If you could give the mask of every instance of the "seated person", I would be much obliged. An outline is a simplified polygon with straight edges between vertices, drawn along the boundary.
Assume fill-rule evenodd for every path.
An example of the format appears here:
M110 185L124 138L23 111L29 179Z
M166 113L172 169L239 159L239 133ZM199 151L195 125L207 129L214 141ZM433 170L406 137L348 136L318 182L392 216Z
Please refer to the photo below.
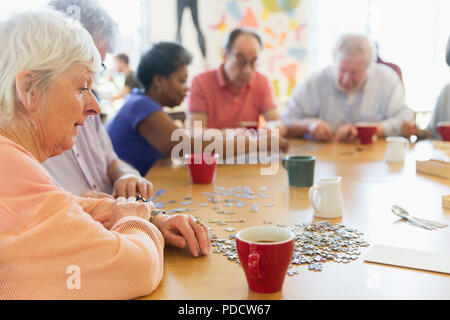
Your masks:
M42 165L45 160L71 148L78 131L88 118L99 114L100 108L91 91L95 75L101 65L101 58L92 38L82 25L53 10L44 9L16 14L0 24L0 68L8 71L1 74L0 101L0 245L0 299L129 299L150 294L159 284L163 275L164 244L169 244L182 248L189 246L192 255L208 254L210 244L208 230L190 215L169 216L153 209L152 202L137 202L135 198L90 198L76 196L56 186Z
M116 95L111 97L107 96L101 98L113 101L121 99L128 95L134 88L141 88L141 86L135 78L134 74L129 65L129 59L128 55L122 53L115 56L114 58L116 66L116 71L119 73L125 74L125 80L123 89Z
M249 29L239 28L231 32L225 45L224 62L218 69L202 73L194 78L191 85L187 110L187 125L192 129L194 121L202 121L203 127L221 129L242 127L241 122L257 122L260 115L263 115L266 121L276 121L280 119L276 109L267 78L256 70L257 63L262 47L262 41L258 34ZM281 121L267 125L272 128L279 128L281 136L286 133Z
M136 90L132 92L124 105L112 120L107 125L107 130L110 136L115 150L120 157L138 169L143 176L157 160L164 157L170 156L174 147L179 144L179 140L172 140L172 135L175 130L180 129L170 117L163 111L162 106L175 107L180 105L187 93L188 66L192 60L192 55L178 43L162 42L156 44L142 56L137 73L138 80L142 83L145 89L140 91ZM185 139L195 139L185 130L179 130ZM210 141L202 141L202 150L209 145ZM218 154L224 154L225 150L219 150ZM191 145L193 151L194 145L193 141ZM226 148L226 142L222 146Z
M282 118L288 126L288 135L292 137L310 136L314 139L321 141L350 141L356 138L357 134L355 124L359 122L373 122L378 124L378 136L382 137L402 134L403 124L407 122L413 122L413 112L405 106L404 95L404 88L397 74L390 68L384 65L375 64L375 53L372 45L366 36L355 34L345 34L337 41L333 54L335 64L311 75L297 85L283 113Z
M152 194L152 183L140 175L137 170L119 158L114 151L110 138L103 125L99 115L86 118L85 125L78 128L79 133L73 147L60 155L48 159L43 165L50 174L54 182L62 188L76 195L83 195L87 194L91 196L96 193L100 196L111 195L115 197L134 197L138 194L148 200ZM78 16L82 24L91 35L103 61L105 59L107 52L113 50L118 27L111 17L99 4L97 0L50 0L48 5L54 9L68 15L75 8L80 11Z

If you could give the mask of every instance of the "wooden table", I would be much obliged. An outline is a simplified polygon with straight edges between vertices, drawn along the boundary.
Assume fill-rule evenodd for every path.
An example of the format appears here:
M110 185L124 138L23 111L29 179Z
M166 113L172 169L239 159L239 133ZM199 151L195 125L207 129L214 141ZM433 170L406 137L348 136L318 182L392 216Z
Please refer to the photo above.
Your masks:
M364 232L363 239L370 243L370 248L363 248L359 259L348 264L326 262L322 272L309 271L305 265L296 267L298 275L286 278L283 290L273 294L259 294L249 290L241 266L227 260L223 255L212 253L207 257L193 258L185 251L166 247L164 276L160 285L147 299L378 299L450 299L450 275L375 264L363 262L363 257L373 245L380 244L438 252L450 253L450 227L441 230L431 231L413 226L396 218L389 210L394 203L402 206L417 216L450 223L450 209L442 209L442 196L450 193L450 181L415 173L415 160L425 158L434 151L431 141L422 141L411 147L407 153L405 164L387 164L384 160L386 145L384 140L368 146L361 146L357 144L320 144L301 140L291 141L289 155L313 155L317 156L315 178L334 176L343 176L342 187L344 206L343 218L330 220L334 223L340 223ZM232 208L237 214L232 219L245 218L246 223L221 226L208 224L219 238L226 238L230 235L223 230L231 225L236 231L249 226L262 225L264 220L270 220L275 224L283 223L292 226L297 223L319 221L313 214L313 210L308 201L308 188L289 188L286 171L281 167L276 175L260 176L260 165L219 165L215 183L210 185L192 185L187 167L173 165L170 159L161 161L150 170L146 177L152 181L156 190L162 188L166 189L165 195L157 198L156 202L166 202L166 210L183 207L180 203L186 197L191 197L195 211L191 213L205 221L225 218L213 211L211 203L208 207L200 207L199 203L208 201L202 192L213 192L215 187L249 186L255 192L261 187L267 187L268 199L254 199L261 205L258 213L250 213L251 199L244 208ZM171 199L177 200L177 204L167 204ZM268 203L274 203L270 209L263 206Z

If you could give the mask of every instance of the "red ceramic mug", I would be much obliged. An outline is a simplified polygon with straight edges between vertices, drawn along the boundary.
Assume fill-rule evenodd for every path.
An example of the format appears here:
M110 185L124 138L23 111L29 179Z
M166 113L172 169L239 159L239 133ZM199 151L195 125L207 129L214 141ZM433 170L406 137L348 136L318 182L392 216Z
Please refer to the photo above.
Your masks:
M216 165L219 158L219 154L190 154L185 156L185 164L188 166L191 180L194 184L206 184L211 183L214 181L216 173Z
M238 232L236 236L236 244L238 256L245 273L248 285L251 290L262 293L273 293L281 290L283 285L286 274L292 259L295 241L295 235L289 230L284 228L265 226L258 226L244 229Z
M356 127L361 144L369 144L373 143L374 137L377 133L377 124L373 123L360 123L356 124Z
M436 127L436 131L442 136L443 141L450 141L450 122L438 122Z

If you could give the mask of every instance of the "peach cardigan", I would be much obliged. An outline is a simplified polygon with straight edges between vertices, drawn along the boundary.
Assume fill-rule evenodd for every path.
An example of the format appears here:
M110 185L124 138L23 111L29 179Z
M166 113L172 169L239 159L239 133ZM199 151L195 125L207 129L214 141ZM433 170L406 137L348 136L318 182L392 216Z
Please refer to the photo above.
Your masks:
M105 199L90 199L84 202L77 197L55 186L46 171L32 155L19 145L0 135L0 299L128 299L150 294L162 280L164 239L158 229L146 220L135 217L126 217L114 222L110 209L90 216L89 212Z

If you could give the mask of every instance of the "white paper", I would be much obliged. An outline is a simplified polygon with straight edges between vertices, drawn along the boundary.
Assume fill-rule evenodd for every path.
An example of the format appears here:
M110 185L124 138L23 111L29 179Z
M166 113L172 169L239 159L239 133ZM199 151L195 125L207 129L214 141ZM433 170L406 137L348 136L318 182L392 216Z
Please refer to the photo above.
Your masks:
M367 255L364 260L364 261L390 265L410 268L436 272L450 274L450 254L446 253L442 253L400 248L381 245L375 245Z

